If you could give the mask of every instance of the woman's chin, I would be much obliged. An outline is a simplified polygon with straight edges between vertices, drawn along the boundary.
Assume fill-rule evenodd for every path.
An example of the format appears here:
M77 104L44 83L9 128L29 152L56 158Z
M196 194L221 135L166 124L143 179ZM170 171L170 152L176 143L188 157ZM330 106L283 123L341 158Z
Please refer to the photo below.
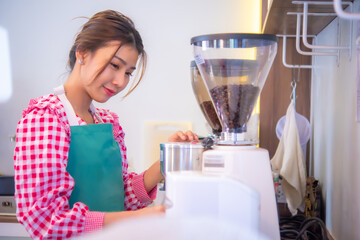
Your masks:
M100 97L98 98L93 98L93 100L99 103L105 103L111 98L109 97Z

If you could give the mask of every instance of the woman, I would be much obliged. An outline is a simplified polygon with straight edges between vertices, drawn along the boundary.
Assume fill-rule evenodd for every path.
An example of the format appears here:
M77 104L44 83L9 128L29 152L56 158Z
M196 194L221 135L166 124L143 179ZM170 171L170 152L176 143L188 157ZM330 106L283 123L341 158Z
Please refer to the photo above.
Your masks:
M65 239L96 230L113 222L133 216L164 213L164 206L144 208L156 197L156 185L162 178L159 161L142 174L127 173L126 148L124 142L124 133L119 123L117 115L107 110L95 108L91 101L103 103L126 88L134 72L140 72L138 80L132 84L128 94L140 83L146 63L146 57L141 38L130 19L116 11L108 10L96 14L85 24L76 39L69 55L69 65L71 72L64 85L56 88L54 93L31 101L18 125L17 132L17 141L14 155L17 211L17 217L34 239ZM193 132L176 132L168 141L190 141L199 139Z

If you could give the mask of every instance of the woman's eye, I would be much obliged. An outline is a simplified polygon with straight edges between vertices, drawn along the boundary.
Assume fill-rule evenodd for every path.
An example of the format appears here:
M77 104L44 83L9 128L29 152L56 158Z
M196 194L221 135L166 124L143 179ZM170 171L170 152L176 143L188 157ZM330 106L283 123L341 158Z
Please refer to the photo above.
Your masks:
M115 70L119 69L119 65L112 63L111 62L111 66L115 69L117 69Z
M130 78L132 75L132 73L130 72L126 72L126 76L127 74Z

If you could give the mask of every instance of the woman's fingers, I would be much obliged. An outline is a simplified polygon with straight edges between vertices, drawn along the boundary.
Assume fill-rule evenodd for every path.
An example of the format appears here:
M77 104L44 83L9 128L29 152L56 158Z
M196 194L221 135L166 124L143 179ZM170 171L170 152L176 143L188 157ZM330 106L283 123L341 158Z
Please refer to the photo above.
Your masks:
M185 142L198 141L198 136L194 133L191 131L186 131L185 133L181 131L178 131L169 138L169 142Z

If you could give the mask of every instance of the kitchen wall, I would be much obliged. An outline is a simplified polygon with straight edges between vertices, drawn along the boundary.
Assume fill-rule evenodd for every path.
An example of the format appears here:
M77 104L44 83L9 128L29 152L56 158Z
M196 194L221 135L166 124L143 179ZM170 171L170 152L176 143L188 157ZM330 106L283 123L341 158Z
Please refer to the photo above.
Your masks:
M136 91L122 101L120 97L115 97L102 106L110 109L118 114L122 125L126 132L126 140L130 166L137 171L142 171L145 166L146 159L141 153L145 144L143 136L145 122L191 122L193 130L200 135L206 135L210 131L199 109L191 87L189 66L192 59L192 50L190 44L190 38L197 35L212 33L229 32L259 32L260 8L260 0L225 0L219 1L197 0L168 1L164 0L104 0L100 1L90 0L66 0L58 1L36 0L29 1L23 0L0 0L0 26L8 31L10 52L13 93L8 101L0 103L0 174L13 174L13 164L12 159L14 143L9 140L16 132L16 126L21 116L23 109L27 106L29 99L52 92L53 87L61 84L66 80L68 73L66 67L67 55L76 34L85 20L80 18L74 19L79 16L91 16L98 11L108 9L114 9L122 12L132 18L143 37L144 44L149 56L148 70L144 79Z
M325 211L327 228L336 239L359 239L360 213L360 123L356 121L357 108L357 59L358 53L354 44L351 59L349 57L349 51L342 49L339 61L334 57L325 56L313 57L314 67L312 74L312 93L311 120L313 127L313 133L311 146L312 172L321 183L324 201L326 205ZM349 30L349 21L336 19L316 37L316 44L336 45L339 37L340 45L348 45L350 31L354 31L353 44L357 34L359 37L359 24L355 21L353 29ZM355 0L355 11L359 13L359 0Z

